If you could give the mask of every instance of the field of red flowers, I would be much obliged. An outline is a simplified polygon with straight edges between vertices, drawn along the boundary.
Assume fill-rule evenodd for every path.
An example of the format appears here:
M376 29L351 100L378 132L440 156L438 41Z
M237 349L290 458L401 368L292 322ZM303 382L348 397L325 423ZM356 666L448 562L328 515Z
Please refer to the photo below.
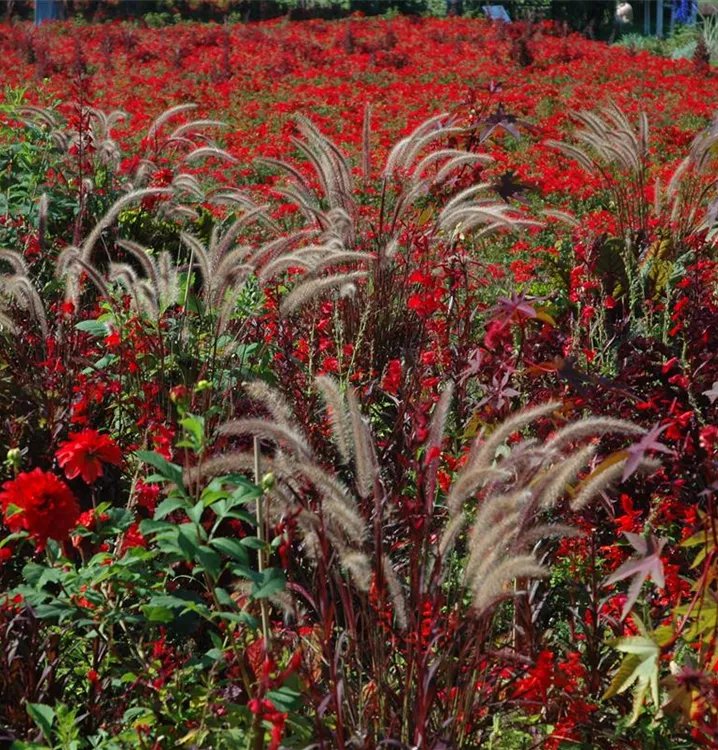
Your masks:
M128 24L0 26L0 415L0 745L16 748L269 748L667 748L718 747L718 423L717 179L716 78L700 63L670 61L586 40L547 24L494 25L474 19L352 18L340 21L241 25L181 24L156 30Z

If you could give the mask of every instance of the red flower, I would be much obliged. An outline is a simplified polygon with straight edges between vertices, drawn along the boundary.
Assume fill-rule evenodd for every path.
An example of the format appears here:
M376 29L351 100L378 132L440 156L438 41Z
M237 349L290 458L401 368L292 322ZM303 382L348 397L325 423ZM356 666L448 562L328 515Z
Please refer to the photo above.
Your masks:
M73 479L80 475L86 484L93 484L97 478L103 474L103 463L118 465L121 463L121 450L112 439L92 429L86 429L79 433L69 433L69 440L63 443L56 453L57 460L63 468L68 479Z
M71 530L75 527L80 511L79 505L69 488L55 475L37 468L31 472L22 472L13 480L5 483L0 498L0 506L5 517L5 522L12 532L25 530L37 540L39 546L44 546L49 538L61 541L67 539Z
M382 389L389 394L396 395L401 384L402 378L402 365L400 360L394 359L388 363L387 369L381 385Z

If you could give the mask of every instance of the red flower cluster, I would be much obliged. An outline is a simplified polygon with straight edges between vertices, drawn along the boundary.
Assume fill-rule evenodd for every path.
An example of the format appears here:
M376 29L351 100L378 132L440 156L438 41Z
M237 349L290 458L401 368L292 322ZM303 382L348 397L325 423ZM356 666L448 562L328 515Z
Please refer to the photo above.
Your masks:
M67 486L55 475L37 468L31 472L21 473L13 480L3 485L3 491L0 495L0 505L7 525L12 532L26 531L36 540L39 546L44 546L49 538L59 541L66 540L74 527L80 514L80 508L74 496Z

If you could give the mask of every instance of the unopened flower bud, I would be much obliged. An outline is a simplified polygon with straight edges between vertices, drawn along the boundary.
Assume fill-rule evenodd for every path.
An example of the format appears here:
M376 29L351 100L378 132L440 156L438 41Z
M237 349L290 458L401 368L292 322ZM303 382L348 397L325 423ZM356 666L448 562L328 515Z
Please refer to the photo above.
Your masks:
M187 390L185 386L176 386L170 390L170 399L172 403L177 404L185 401L187 397Z
M262 477L260 485L263 492L267 492L273 488L276 482L275 476L271 471Z
M205 391L210 390L212 386L210 381L202 379L196 383L194 391L198 393Z
M20 465L22 454L20 448L10 448L7 452L6 460L9 467L17 470Z

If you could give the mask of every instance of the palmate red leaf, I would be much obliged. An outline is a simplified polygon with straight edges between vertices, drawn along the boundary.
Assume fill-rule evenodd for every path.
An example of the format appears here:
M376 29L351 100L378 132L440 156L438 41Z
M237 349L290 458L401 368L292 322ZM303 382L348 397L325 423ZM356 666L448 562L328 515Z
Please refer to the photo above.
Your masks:
M656 538L652 533L645 537L629 532L623 532L633 548L638 554L623 564L612 574L606 578L604 584L609 585L628 578L632 578L622 612L621 619L625 619L637 600L644 582L649 578L659 587L663 588L665 584L663 565L660 555L667 540Z
M669 425L656 425L648 432L636 443L628 448L629 457L626 463L622 479L623 483L636 471L648 452L653 451L672 455L674 451L658 441L658 437Z

